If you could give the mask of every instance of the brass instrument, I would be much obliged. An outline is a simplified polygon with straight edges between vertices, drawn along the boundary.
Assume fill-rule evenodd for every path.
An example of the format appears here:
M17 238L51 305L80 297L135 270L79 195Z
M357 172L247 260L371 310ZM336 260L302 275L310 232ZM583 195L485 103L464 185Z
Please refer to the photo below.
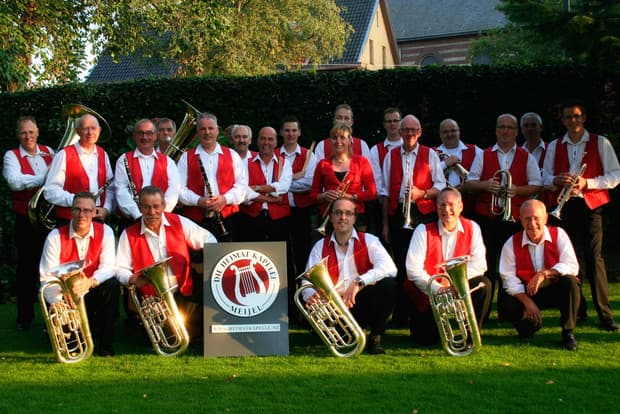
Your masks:
M296 304L300 311L335 357L342 357L358 356L364 349L366 340L364 332L360 327L344 303L340 295L336 290L330 277L327 267L327 258L323 258L320 262L301 275L296 278L306 281L310 284L302 284L295 293L294 298ZM320 298L318 302L306 308L302 295L303 291L310 288L314 289L319 294Z
M323 223L315 230L324 236L326 236L326 228L329 221L329 217L334 201L331 201L328 205L323 215ZM349 187L351 183L348 179L347 181L345 175L345 179L341 182L336 190L338 194L337 198L343 197Z
M126 156L124 159L124 166L127 176L129 189L132 195L132 198L136 205L139 205L139 197L138 192L133 179L129 166L128 161Z
M462 179L460 180L465 180L468 176L469 175L469 171L463 166L461 162L458 162L450 166L446 169L446 179L451 169L455 171L454 172ZM445 161L446 158L450 157L450 155L446 153L439 151L438 150L438 154L441 161Z
M453 356L465 356L480 349L482 345L480 333L471 298L471 292L483 287L482 281L476 288L470 290L466 266L469 256L461 256L448 260L440 265L446 273L432 276L427 285L427 293L439 332L443 348L449 354ZM445 289L435 294L431 290L432 282L439 278L443 278L448 280L450 284L450 289Z
M402 212L404 220L403 229L409 230L413 230L414 226L411 214L411 207L416 203L411 201L411 194L413 182L412 175L409 170L410 170L410 159L408 156L406 160L405 174L407 174L407 180L404 191L403 200Z
M194 136L192 133L195 128L196 121L202 113L193 106L184 100L181 101L186 105L186 113L180 126L175 135L171 140L168 136L168 146L164 152L164 154L170 157L177 163L181 156L189 148L194 140Z
M67 120L64 134L57 148L56 152L65 147L75 144L80 138L76 130L78 120L81 116L89 114L95 116L98 120L102 129L100 136L101 141L111 137L111 128L105 119L99 114L93 110L83 105L77 104L69 104L62 107L62 117ZM49 230L53 229L56 224L55 220L50 216L55 206L45 200L43 194L45 187L41 186L29 200L28 209L28 216L31 223L40 225Z
M200 156L196 155L197 157L198 163L202 176L204 183L204 195L208 198L213 197L213 194L208 177ZM228 231L224 225L223 218L221 212L216 212L212 210L208 210L210 211L205 211L205 215L207 218L211 218L215 217L215 219L220 229L221 236L228 236Z
M83 270L86 265L85 259L62 264L50 270L49 275L57 276L58 279L50 281L42 285L39 292L39 299L46 325L52 348L59 362L64 363L73 363L82 361L90 357L93 353L94 345L89 325L87 313L83 297L76 296L73 292L73 287L76 281L85 277ZM56 286L60 288L64 299L48 308L45 298L45 290Z
M156 353L162 356L174 356L183 353L189 344L189 335L184 324L184 320L178 308L172 293L178 286L170 286L166 269L171 258L169 257L137 272L139 276L153 286L158 296L144 296L140 302L135 285L129 286L129 292L138 312L145 329Z
M564 186L560 192L557 198L557 207L552 211L549 214L561 221L561 211L566 202L572 197L571 191L585 171L587 167L586 163L581 165L579 170L571 173L572 177L570 183Z
M507 222L515 222L515 220L512 216L511 211L511 197L509 192L512 185L512 180L511 173L507 170L498 170L493 175L493 179L499 178L500 185L503 180L505 180L505 182L497 193L492 193L490 207L490 214L498 216L502 215L502 221Z

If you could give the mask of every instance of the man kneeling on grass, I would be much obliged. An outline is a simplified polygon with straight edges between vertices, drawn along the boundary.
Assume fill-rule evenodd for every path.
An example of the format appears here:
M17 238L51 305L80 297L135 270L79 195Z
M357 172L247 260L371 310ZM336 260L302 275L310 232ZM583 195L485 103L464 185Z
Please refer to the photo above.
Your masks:
M498 301L502 307L506 319L514 323L520 339L527 341L542 327L541 308L556 307L560 308L563 346L568 350L576 350L578 345L573 332L575 327L580 300L580 290L578 277L579 265L570 239L563 229L546 225L548 216L544 204L537 200L529 200L522 204L520 211L520 220L524 230L517 233L507 240L503 247L500 258L499 269L505 291L503 301Z

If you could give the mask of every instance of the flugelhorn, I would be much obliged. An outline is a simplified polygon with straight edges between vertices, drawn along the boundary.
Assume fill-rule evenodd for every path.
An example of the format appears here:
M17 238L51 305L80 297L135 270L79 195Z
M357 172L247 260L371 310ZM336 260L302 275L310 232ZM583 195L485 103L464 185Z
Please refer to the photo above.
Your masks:
M92 355L94 346L89 324L86 308L83 297L76 296L73 291L73 287L76 281L85 277L83 270L86 265L85 259L62 264L50 270L48 274L58 278L47 282L41 286L39 293L39 299L52 348L59 362L64 363L73 363L83 361ZM48 308L45 298L45 291L51 288L59 288L62 294L63 299Z
M176 289L176 285L171 287L168 280L167 271L168 262L171 258L169 257L135 273L155 288L157 296L144 296L140 302L135 285L129 286L129 291L148 336L156 353L163 356L173 356L183 353L189 344L189 335L185 326L183 317L179 311L172 292Z
M201 113L199 110L184 100L181 101L186 105L186 112L184 118L175 135L175 136L168 141L168 146L164 152L165 155L169 156L177 163L181 156L188 149L194 140L194 134L192 134L195 128L196 120L200 117Z
M471 297L472 292L484 286L482 282L476 287L470 291L466 265L470 258L469 256L461 256L449 260L439 265L446 273L438 274L431 277L427 285L427 292L444 351L453 356L465 356L480 349L482 345L480 333ZM432 292L432 282L439 278L447 279L451 288L439 290L436 294Z
M511 200L510 189L512 185L512 178L509 170L497 170L492 177L494 179L499 178L500 188L498 192L491 195L490 211L491 215L502 216L502 221L507 222L513 222L516 220L512 217L511 208ZM505 181L504 185L501 185L501 181Z
M315 230L324 236L326 236L326 231L327 225L329 221L329 217L334 201L331 201L328 205L323 215L323 223ZM344 180L341 182L336 190L338 194L336 199L343 197L346 193L351 183L349 180L346 180L346 175Z
M572 173L572 177L570 183L564 186L560 192L557 198L557 202L558 204L554 210L549 213L552 216L561 221L561 211L566 202L572 197L571 191L585 171L587 167L587 163L583 163L578 171Z
M344 303L340 295L336 290L330 277L327 266L327 258L323 258L320 262L298 277L297 280L310 282L300 286L296 291L294 297L295 304L331 352L338 357L349 357L359 355L364 349L366 340L364 332L358 324ZM321 298L317 302L307 307L302 296L304 289L314 289Z

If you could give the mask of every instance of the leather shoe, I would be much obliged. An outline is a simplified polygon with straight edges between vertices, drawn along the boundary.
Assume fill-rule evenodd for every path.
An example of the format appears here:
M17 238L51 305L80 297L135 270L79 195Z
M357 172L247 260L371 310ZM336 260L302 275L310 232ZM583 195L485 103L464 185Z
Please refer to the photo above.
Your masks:
M610 319L602 322L602 327L603 329L611 332L615 332L620 331L620 324L619 324L612 319Z
M562 335L562 341L564 348L570 351L572 351L577 350L578 346L577 340L572 332L570 332Z
M381 339L380 335L374 335L369 337L369 341L368 352L371 354L376 355L381 354L385 354L385 350L384 349L381 345Z

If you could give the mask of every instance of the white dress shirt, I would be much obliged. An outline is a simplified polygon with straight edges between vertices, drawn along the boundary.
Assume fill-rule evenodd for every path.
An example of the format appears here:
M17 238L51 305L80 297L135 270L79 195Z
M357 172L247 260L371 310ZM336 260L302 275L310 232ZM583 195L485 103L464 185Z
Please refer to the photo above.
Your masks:
M13 191L21 191L42 186L45 180L48 167L44 157L53 155L53 151L50 149L50 155L40 151L37 145L35 155L29 154L20 144L18 148L21 156L26 158L33 170L34 175L26 174L22 173L21 165L18 159L11 149L6 152L3 159L3 175L9 187Z
M383 182L382 163L379 159L379 153L377 145L374 145L370 150L368 158L370 162L372 168L377 190L378 194L384 185ZM385 157L389 157L389 151L395 148L398 148L402 146L402 138L397 139L399 140L391 141L386 138L383 142L383 144L387 150Z
M283 195L287 193L291 185L292 177L292 171L291 164L287 162L284 158L280 159L274 153L271 159L266 164L263 160L258 152L255 157L249 162L253 163L256 162L260 163L262 172L266 180L266 184L274 187L275 191L269 194L275 196ZM258 197L261 194L255 191L248 185L246 189L246 204L251 204L254 199ZM274 181L273 176L274 166L282 161L282 165L279 166L278 176ZM262 209L268 209L268 203L264 202L262 205Z
M103 227L104 231L102 243L102 249L99 258L99 267L94 271L93 276L100 284L116 275L115 240L113 230L108 226L104 224ZM44 244L43 250L39 267L41 285L58 277L50 274L50 270L62 264L60 262L61 244L59 230L54 228L48 235ZM79 260L83 260L87 254L89 245L94 236L93 224L88 232L83 238L74 232L73 221L69 222L69 234L70 240L75 241L78 251ZM48 303L52 304L60 301L61 297L60 289L55 287L46 289L45 294L45 298Z
M177 166L171 158L163 154L156 151L149 155L144 155L137 149L133 151L132 158L138 158L140 167L142 174L142 187L151 185L154 169L155 159L158 157L167 157L167 169L166 174L168 181L168 187L165 193L165 212L172 212L177 203L180 190L180 184ZM141 216L141 212L134 200L134 197L130 188L125 162L126 154L122 154L117 161L115 169L115 184L116 200L119 208L123 214L135 220ZM136 177L131 177L135 180Z
M518 277L516 273L516 264L515 255L513 247L513 238L517 235L512 235L505 243L502 249L499 262L499 270L503 283L504 288L508 294L513 295L521 293L525 293L525 287L522 281ZM572 243L565 231L561 228L557 228L558 232L557 237L557 244L559 255L559 261L551 269L558 271L560 275L568 275L577 276L579 272L579 266ZM547 227L545 226L543 239L537 244L530 241L524 231L520 246L527 246L534 268L536 272L545 269L544 258L544 247L545 241L551 241L551 236Z
M538 186L542 186L542 179L540 169L534 157L528 151L528 157L527 161L526 174L528 182L527 185ZM498 158L499 168L503 170L510 170L517 148L516 142L506 153L496 144L492 147L492 151L497 153ZM484 153L482 150L474 159L466 181L480 180L483 168L484 157ZM505 184L502 177L501 185Z
M463 142L459 140L457 147L453 148L446 148L443 144L437 147L437 151L441 153L456 157L462 162L463 159L462 154L463 151L469 149ZM460 185L462 180L460 176L456 172L454 168L450 168L448 172L447 179L447 184L453 187L456 187ZM482 155L482 150L478 146L474 146L475 158ZM441 162L441 167L444 172L449 168L443 159Z
M428 274L424 267L427 251L427 236L426 225L420 225L415 228L412 236L408 250L406 260L406 266L407 276L422 292L426 293L427 289L427 285L432 275ZM483 275L487 271L486 252L479 225L472 220L472 230L471 249L469 253L470 259L466 265L468 278L471 278ZM454 258L454 254L458 233L464 233L464 229L460 220L454 230L450 232L445 229L441 221L439 219L439 232L442 242L443 262ZM436 280L431 287L432 291L436 292L441 286ZM436 273L441 273L441 269L437 269Z
M527 147L527 142L523 144L522 148L529 152L535 158L536 162L540 165L540 161L543 153L545 150L545 142L541 139L538 144L534 149L534 150L530 152Z
M308 193L311 187L315 169L317 164L316 156L311 151L307 151L307 156L308 158L303 177L298 179L292 179L289 190L289 196L288 198L290 207L296 207L292 193ZM295 161L296 157L301 156L301 147L297 144L295 149L291 153L287 152L284 146L280 147L280 152L290 167L292 174L296 174L292 171L292 167Z

